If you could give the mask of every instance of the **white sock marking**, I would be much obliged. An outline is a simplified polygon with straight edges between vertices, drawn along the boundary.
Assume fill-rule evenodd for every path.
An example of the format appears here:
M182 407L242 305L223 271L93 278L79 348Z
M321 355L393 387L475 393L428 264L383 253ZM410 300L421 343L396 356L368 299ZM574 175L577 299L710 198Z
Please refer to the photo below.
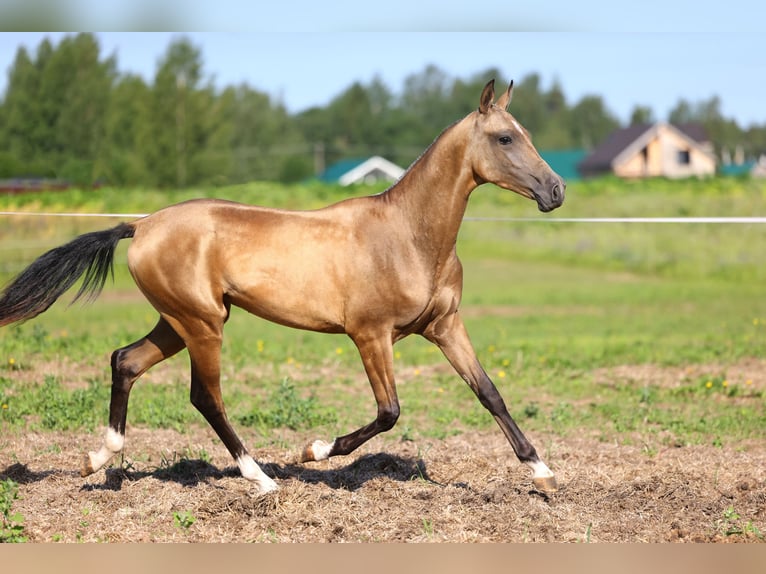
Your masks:
M124 443L124 435L109 427L106 432L104 442L98 452L89 452L89 457L91 468L93 472L97 471L110 461L112 457L123 449Z
M553 477L554 473L548 468L546 464L541 461L537 461L535 462L529 462L527 463L533 471L533 478L546 478Z
M116 454L122 450L124 445L124 436L115 430L110 427L107 430L104 444L111 452Z
M237 463L240 469L242 476L247 479L256 483L261 494L279 489L277 485L271 478L266 475L250 455L243 455L237 459Z
M328 459L331 451L334 446L334 440L332 443L328 443L322 440L315 440L311 446L315 461L319 461Z

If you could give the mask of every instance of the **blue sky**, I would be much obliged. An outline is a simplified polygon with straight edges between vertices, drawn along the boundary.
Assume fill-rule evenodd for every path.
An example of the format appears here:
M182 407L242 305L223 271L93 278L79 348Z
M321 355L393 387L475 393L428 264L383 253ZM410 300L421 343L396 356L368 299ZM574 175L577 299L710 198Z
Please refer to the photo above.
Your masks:
M59 29L99 30L157 28L177 31L152 33L112 31L96 32L104 54L116 53L119 71L139 73L150 80L171 39L183 33L202 50L205 71L218 86L245 82L282 100L292 112L325 104L356 80L367 82L379 75L394 92L400 92L405 76L422 71L427 64L435 64L452 76L465 77L495 66L505 75L497 81L519 80L532 71L540 73L546 88L557 78L572 104L586 94L602 95L610 109L624 121L636 104L650 106L661 120L681 97L693 102L719 95L723 113L744 125L766 123L766 35L760 29L766 19L764 5L748 0L730 0L725 5L707 0L645 1L629 4L591 0L545 2L545 9L520 7L518 2L501 2L483 7L458 1L454 6L431 0L412 1L394 0L369 5L341 0L329 8L299 0L281 5L227 0L214 3L135 0L127 12L108 0L68 0L69 10ZM0 34L0 91L5 90L6 72L20 43L32 50L46 34L57 41L62 33L4 32Z

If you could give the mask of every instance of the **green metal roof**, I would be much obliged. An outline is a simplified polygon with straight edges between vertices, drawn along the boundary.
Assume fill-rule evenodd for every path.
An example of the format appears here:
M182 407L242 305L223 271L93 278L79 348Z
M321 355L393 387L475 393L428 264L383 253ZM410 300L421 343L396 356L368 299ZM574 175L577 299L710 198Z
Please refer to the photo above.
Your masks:
M328 183L337 183L343 175L365 162L368 158L354 158L340 161L326 168L319 176L320 181Z
M722 175L733 176L738 176L745 175L749 174L756 165L756 161L748 161L741 164L737 164L719 165L719 171Z
M566 180L577 180L581 178L577 165L589 154L584 150L554 150L552 151L544 151L540 152L541 157L545 160L556 173Z

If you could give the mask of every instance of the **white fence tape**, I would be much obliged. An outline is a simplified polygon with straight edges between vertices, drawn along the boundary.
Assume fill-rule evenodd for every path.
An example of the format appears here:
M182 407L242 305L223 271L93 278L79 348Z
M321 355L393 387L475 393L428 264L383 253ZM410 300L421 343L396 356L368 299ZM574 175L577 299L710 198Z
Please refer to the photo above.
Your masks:
M549 217L529 218L477 217L465 217L463 221L496 222L536 222L559 223L683 223L706 224L759 224L766 223L766 217L613 217L591 218L569 218ZM34 212L0 211L0 216L34 216L57 217L92 217L115 218L138 218L150 215L145 213L56 213Z
M123 213L61 213L39 212L27 212L5 211L0 211L0 216L34 216L57 217L93 217L116 218L135 218L144 217L149 214Z
M745 224L766 223L766 217L616 217L594 218L559 218L555 217L545 218L504 218L482 217L465 217L464 221L510 222L540 222L563 223L686 223L727 224Z

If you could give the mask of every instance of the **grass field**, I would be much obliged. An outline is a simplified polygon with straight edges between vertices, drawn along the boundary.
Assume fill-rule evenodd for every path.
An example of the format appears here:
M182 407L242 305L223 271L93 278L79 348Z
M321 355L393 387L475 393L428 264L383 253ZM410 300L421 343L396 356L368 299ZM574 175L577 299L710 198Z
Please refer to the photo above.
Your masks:
M554 418L559 430L616 428L652 432L672 432L680 442L728 442L761 435L765 421L762 392L751 379L739 380L728 375L727 367L747 359L766 357L766 301L762 295L766 271L766 225L623 224L469 221L462 228L459 247L466 273L463 312L481 359L526 425L546 429ZM89 410L88 428L102 424L108 399L108 353L136 339L153 327L156 314L137 292L124 266L124 244L119 254L115 282L92 307L68 306L65 300L34 322L0 331L1 396L14 397L2 415L7 424L28 424L27 415L37 411L33 401L25 409L18 403L34 389L90 383L101 411ZM349 426L347 410L366 420L374 411L353 346L345 337L318 335L278 327L237 312L226 329L225 360L228 379L226 393L236 415L247 421L264 421L251 415L288 387L296 400L310 396L329 411L319 422L338 420ZM761 183L733 180L631 183L605 181L570 186L567 204L555 214L565 216L751 215L766 212L766 191ZM426 341L409 339L397 345L397 364L402 370L402 402L416 419L405 432L438 434L494 425L452 372L439 368L445 360ZM286 188L260 184L242 188L169 193L111 190L10 197L0 203L0 210L132 213L157 209L165 203L205 195L228 196L275 206L310 209L341 198L349 190L319 186ZM2 257L6 278L41 252L85 230L108 226L110 221L88 218L33 218L5 216L2 228ZM185 360L177 359L176 387L158 386L134 394L131 416L133 423L165 426L199 420L187 402ZM593 372L620 365L650 365L689 368L690 376L671 389L646 380L636 384L603 385L594 379ZM468 216L538 217L533 204L495 188L476 190ZM93 372L86 381L56 371L60 362L89 365ZM14 375L30 370L38 373L41 365L50 366L41 380L32 381ZM367 410L339 403L339 396L356 401L365 396ZM238 395L252 395L265 403L255 406ZM153 413L142 414L140 406L144 400L152 404ZM337 393L336 385L348 385L355 392ZM328 387L323 374L329 371L335 381Z
M685 446L743 449L763 441L766 424L766 249L766 225L625 224L479 221L465 221L458 245L466 276L462 311L479 355L523 430L575 439L579 437L638 448L650 459L663 449ZM109 354L147 333L157 316L139 294L126 270L124 244L118 251L115 281L94 305L68 307L69 296L34 321L0 331L0 435L44 432L98 430L106 423L109 398ZM294 431L329 438L349 431L374 418L375 405L353 346L347 338L289 330L235 311L227 327L224 348L224 397L237 427L252 430L251 447L286 447ZM549 217L668 216L745 216L766 214L766 183L722 178L708 181L592 182L571 184L566 205ZM433 346L412 337L396 345L396 367L402 410L400 421L384 441L446 440L467 433L497 432L495 424ZM136 190L103 190L0 198L0 211L145 213L189 197L216 196L281 207L315 208L348 195L349 190L311 185L291 187L256 184L243 187L166 193ZM179 355L148 373L132 395L128 422L136 428L184 430L204 423L188 401L188 359ZM40 253L84 231L111 226L113 219L0 216L0 280L7 280ZM539 217L533 203L497 189L483 187L474 193L468 217Z

